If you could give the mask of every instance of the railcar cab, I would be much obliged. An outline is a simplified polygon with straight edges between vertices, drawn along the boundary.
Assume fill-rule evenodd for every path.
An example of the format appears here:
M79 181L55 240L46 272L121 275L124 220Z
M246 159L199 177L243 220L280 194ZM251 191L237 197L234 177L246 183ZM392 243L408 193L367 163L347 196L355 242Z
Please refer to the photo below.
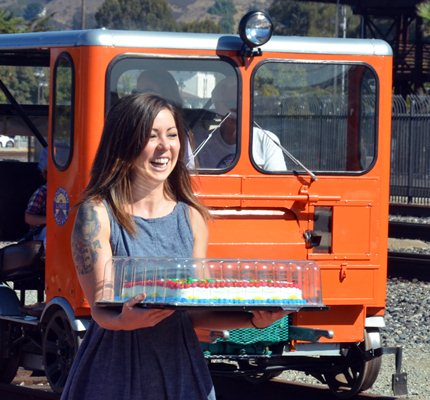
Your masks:
M0 35L0 102L1 134L15 138L15 148L0 149L0 175L3 183L0 195L0 239L7 246L1 251L0 322L0 380L11 381L19 365L46 374L54 391L61 392L71 364L89 320L89 308L78 283L71 257L70 238L77 201L87 181L107 110L122 96L144 89L144 75L152 76L149 83L170 82L168 93L183 111L189 135L189 148L186 161L194 176L195 191L211 210L209 257L272 260L310 260L319 264L324 309L294 313L279 329L288 329L288 334L244 343L232 343L224 338L203 347L209 363L215 358L237 362L233 372L249 379L269 378L285 369L294 368L310 373L328 385L338 397L346 398L370 387L379 373L381 349L379 329L383 327L387 265L388 207L391 106L391 49L384 41L368 40L271 37L271 22L263 13L253 12L241 21L241 35L219 35L97 30ZM8 267L4 261L27 229L22 219L27 199L40 182L36 164L38 154L43 146L49 146L46 253L33 255L32 261ZM31 290L39 291L36 306L28 305L24 295ZM22 281L7 271L20 270L35 273ZM221 132L227 118L234 134L226 141Z

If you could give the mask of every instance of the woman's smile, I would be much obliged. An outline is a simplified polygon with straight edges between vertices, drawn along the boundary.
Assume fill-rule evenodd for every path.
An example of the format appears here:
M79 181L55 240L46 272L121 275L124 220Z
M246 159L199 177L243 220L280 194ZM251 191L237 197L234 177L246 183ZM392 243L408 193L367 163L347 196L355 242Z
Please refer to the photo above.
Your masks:
M155 168L160 169L164 169L167 165L170 160L168 157L160 157L156 159L151 161L151 163Z

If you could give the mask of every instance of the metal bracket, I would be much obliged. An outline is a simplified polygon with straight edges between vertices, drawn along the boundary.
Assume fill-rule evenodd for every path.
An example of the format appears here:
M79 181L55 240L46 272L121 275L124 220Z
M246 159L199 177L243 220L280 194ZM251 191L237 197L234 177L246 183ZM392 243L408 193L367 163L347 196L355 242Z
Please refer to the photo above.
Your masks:
M402 372L402 347L384 347L380 348L372 349L362 352L363 360L368 361L381 356L384 354L395 354L395 366L396 372L392 376L392 389L395 396L403 396L408 394L407 385L407 373Z
M396 372L392 376L392 389L395 396L404 396L408 394L407 385L407 373L402 372L402 347L383 347L382 350L382 354L395 354L395 362Z
M242 59L242 63L245 67L246 63L246 58L252 58L255 56L262 56L262 52L261 48L251 48L249 47L244 43L240 51L240 55Z
M293 340L299 340L311 342L316 342L322 337L329 338L329 339L333 338L334 334L333 330L325 330L319 329L309 328L294 326L289 326L289 338Z
M211 343L215 343L218 339L227 340L229 339L230 334L228 330L211 330L209 334L209 335L211 342Z

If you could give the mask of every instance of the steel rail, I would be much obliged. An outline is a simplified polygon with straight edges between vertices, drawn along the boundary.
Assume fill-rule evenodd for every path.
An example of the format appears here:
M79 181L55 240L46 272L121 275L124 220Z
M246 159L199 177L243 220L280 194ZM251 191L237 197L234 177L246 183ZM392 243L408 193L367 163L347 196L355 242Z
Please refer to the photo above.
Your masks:
M0 398L10 400L59 400L60 395L52 392L41 389L35 389L23 386L19 386L12 384L0 384Z

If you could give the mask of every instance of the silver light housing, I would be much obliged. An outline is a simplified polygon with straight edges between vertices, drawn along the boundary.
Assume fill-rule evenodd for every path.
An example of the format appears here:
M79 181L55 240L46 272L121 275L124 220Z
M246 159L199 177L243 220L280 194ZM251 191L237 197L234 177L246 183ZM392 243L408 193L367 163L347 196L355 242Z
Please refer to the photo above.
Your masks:
M249 48L253 49L252 48L263 45L269 41L273 33L273 24L269 16L263 12L259 11L252 11L243 16L239 24L239 34L241 38Z

